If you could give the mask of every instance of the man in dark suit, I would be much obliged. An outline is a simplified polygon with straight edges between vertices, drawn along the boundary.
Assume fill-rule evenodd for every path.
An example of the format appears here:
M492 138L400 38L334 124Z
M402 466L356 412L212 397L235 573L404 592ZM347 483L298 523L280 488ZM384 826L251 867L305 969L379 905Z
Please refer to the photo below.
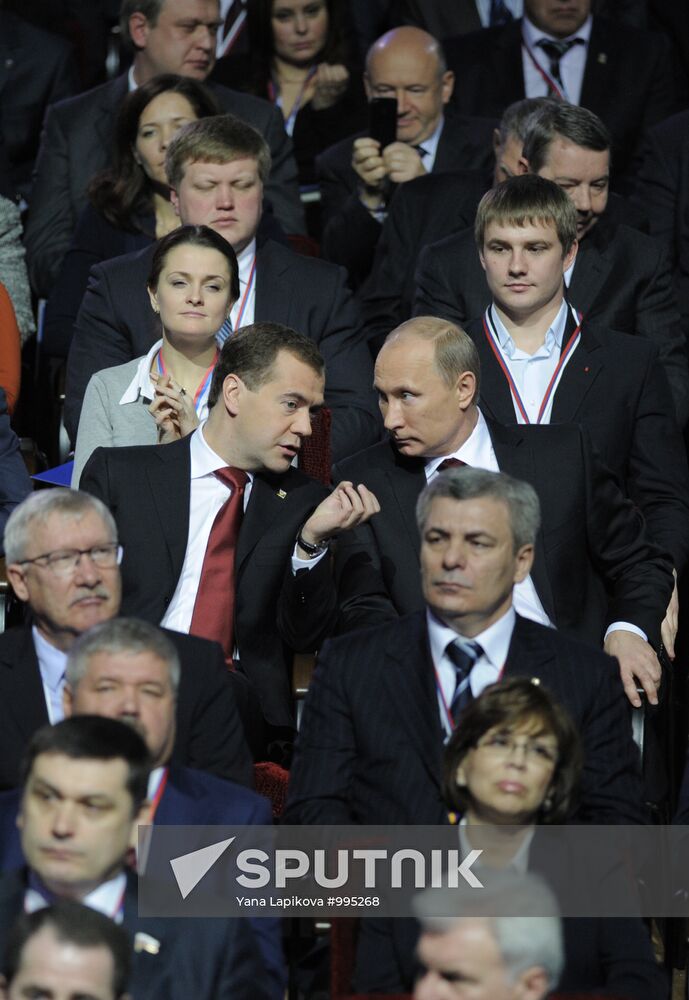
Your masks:
M132 996L143 997L158 993L175 999L192 995L212 1000L220 996L255 997L277 996L262 965L257 945L248 924L239 920L161 919L138 917L137 877L126 869L128 851L136 845L138 824L145 821L150 810L147 794L150 759L144 740L126 724L101 717L83 716L45 727L35 735L27 752L25 778L18 822L26 868L0 876L0 951L4 951L10 926L22 910L32 912L55 900L70 898L100 911L124 926L133 942Z
M291 466L305 438L311 434L311 415L323 402L323 361L312 341L301 334L273 323L246 327L224 343L209 392L209 418L191 436L164 446L97 449L82 472L81 487L102 499L114 514L123 548L123 611L152 622L221 639L227 656L257 692L272 739L290 739L294 733L290 673L291 653L313 651L332 627L337 609L328 556L328 539L366 519L379 508L366 488L343 484L333 493ZM200 625L195 615L198 596L209 571L204 561L215 517L228 498L229 488L213 474L227 467L249 474L250 486L244 493L241 521L234 543L234 566L219 596L217 632Z
M607 329L645 337L655 342L670 384L680 427L685 425L689 416L689 375L684 338L674 294L667 252L655 240L627 224L628 209L615 195L609 197L610 135L601 121L589 110L571 105L548 103L530 119L520 168L553 180L566 190L578 210L577 235L580 244L575 263L565 273L569 301L588 319ZM483 315L492 298L476 251L473 231L468 229L426 248L419 256L413 312L417 315L436 314L460 324Z
M453 101L462 114L500 116L506 106L523 97L552 96L593 110L605 123L613 137L613 168L618 179L630 171L633 156L645 130L677 110L672 53L667 39L591 14L591 0L574 0L566 5L545 0L525 0L523 19L445 42L448 64L457 77ZM565 54L557 54L562 43Z
M51 107L44 123L25 238L29 270L34 291L41 297L48 296L70 243L79 213L86 203L88 183L98 171L108 166L117 111L128 91L162 73L175 73L205 81L215 64L215 36L220 22L218 0L121 0L121 38L136 52L130 71L90 91ZM262 99L217 85L210 86L223 109L254 125L269 142L273 162L271 176L265 189L276 215L287 232L303 232L304 222L298 195L296 166L279 110Z
M9 11L0 9L0 134L10 165L13 194L30 200L31 175L37 151L41 124L48 105L69 97L78 91L78 79L71 45L55 35L35 27Z
M5 532L7 575L18 598L26 603L34 624L11 629L0 635L0 789L18 786L21 757L31 736L42 725L62 719L64 680L67 654L77 637L91 626L117 616L121 597L116 526L107 508L92 497L65 489L35 492L12 514ZM182 663L176 730L172 759L177 763L201 768L248 785L252 783L251 762L245 742L237 706L245 694L242 684L228 677L219 647L200 638L168 632Z
M689 559L689 479L684 444L675 419L667 381L652 344L642 339L612 332L584 322L564 297L563 273L572 266L577 249L577 214L571 200L557 184L533 174L511 179L486 194L479 205L475 228L477 249L493 300L481 319L471 321L465 329L477 346L482 372L481 407L485 416L504 424L579 422L586 427L601 457L617 476L625 493L644 514L651 539L674 559L675 580L681 575ZM677 587L661 631L667 654L673 659L677 608ZM519 226L513 219L531 220Z
M174 204L183 224L208 224L233 246L239 260L240 297L229 316L232 330L261 320L283 323L307 335L321 349L327 370L325 403L333 410L332 448L335 457L346 455L380 438L380 426L371 387L371 361L364 342L360 342L359 317L341 269L316 259L304 257L273 241L257 242L257 233L262 211L262 192L270 158L265 140L250 126L224 116L203 119L183 127L168 147L166 165ZM154 246L96 266L77 321L68 363L65 420L70 436L75 438L83 396L90 376L99 370L146 354L159 335L146 287ZM228 334L224 327L219 340Z
M417 177L450 170L490 168L493 121L479 121L444 113L454 85L453 74L447 71L441 49L435 38L417 28L407 26L387 32L373 44L367 56L364 83L369 99L383 97L397 99L397 138L382 150L378 140L368 135L350 136L326 150L316 161L321 190L323 227L322 248L326 258L347 267L352 283L359 286L368 273L390 195L395 185L404 184Z
M640 705L635 678L641 683L654 704L661 671L654 649L660 646L660 627L672 593L671 557L656 547L646 535L638 511L623 496L613 475L594 452L587 431L575 425L508 427L486 421L475 404L479 393L480 367L474 343L462 330L436 318L424 317L409 321L391 334L377 359L375 382L390 442L372 447L335 468L335 479L348 477L373 489L383 512L339 543L336 558L343 629L386 620L424 607L418 574L419 539L413 511L422 487L436 475L443 461L451 459L484 469L504 471L532 483L540 497L542 522L531 576L514 592L518 613L598 646L617 657L627 696L634 705Z
M105 915L69 900L63 900L29 914L22 912L12 926L9 945L0 967L0 986L5 1000L18 1000L27 996L88 996L98 1000L129 1000L128 988L131 969L130 942L126 931Z
M519 163L531 116L547 100L538 98L516 102L507 109L493 135L494 166L492 171L468 170L426 175L399 187L392 199L377 245L371 272L360 292L365 329L371 352L374 358L388 333L411 316L414 294L414 277L417 259L423 247L472 226L478 201L489 187L519 172Z
M180 681L180 663L174 646L158 628L143 621L119 618L94 626L77 639L68 656L64 697L65 715L97 715L118 719L133 726L146 741L153 765L148 784L148 800L153 803L149 823L161 825L229 825L272 824L272 810L267 800L247 789L204 772L170 762L175 736L175 713ZM10 870L23 864L16 822L20 790L0 795L0 870ZM284 988L284 969L278 921L259 920L252 923L277 992Z
M651 234L663 243L670 256L676 293L685 331L689 325L689 111L683 111L651 129L647 134L632 201L648 213Z
M528 583L539 541L539 502L533 487L508 476L479 469L454 469L439 474L421 494L418 505L418 531L421 537L421 584L425 609L394 621L329 641L323 648L304 707L291 775L285 823L440 824L448 820L441 789L443 743L454 727L456 697L476 698L487 684L522 674L547 686L569 711L583 738L584 760L579 818L586 822L638 822L641 817L641 791L628 711L614 659L515 613L512 590ZM463 678L454 666L455 646L466 671Z

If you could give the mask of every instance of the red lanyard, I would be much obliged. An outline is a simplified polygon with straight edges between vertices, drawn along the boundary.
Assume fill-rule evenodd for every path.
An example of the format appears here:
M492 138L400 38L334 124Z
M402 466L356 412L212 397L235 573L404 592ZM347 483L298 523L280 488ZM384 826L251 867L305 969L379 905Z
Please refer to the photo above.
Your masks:
M169 768L165 767L151 804L151 809L149 823L153 824L156 813L167 784L169 773Z
M529 46L524 35L522 35L522 45L529 57L534 67L545 82L550 92L552 90L558 99L566 102L567 98L553 78L548 74L538 61Z
M256 258L256 254L254 254L246 286L235 321L232 325L233 333L241 327L243 317L248 300L249 295L255 279Z
M218 357L219 353L216 349L213 361L206 371L193 399L193 405L198 414L201 407L201 402L208 389ZM159 374L166 375L167 371L162 354L162 348L156 356L156 363Z
M485 335L507 382L515 403L525 424L531 423L513 377L501 353L491 314L492 306L486 310L483 319L483 326ZM565 366L576 348L580 339L581 324L583 318L581 313L577 313L572 307L573 315L577 321L577 325L561 354L560 358L549 382L539 408L536 420L537 425L541 423L551 398L558 383Z

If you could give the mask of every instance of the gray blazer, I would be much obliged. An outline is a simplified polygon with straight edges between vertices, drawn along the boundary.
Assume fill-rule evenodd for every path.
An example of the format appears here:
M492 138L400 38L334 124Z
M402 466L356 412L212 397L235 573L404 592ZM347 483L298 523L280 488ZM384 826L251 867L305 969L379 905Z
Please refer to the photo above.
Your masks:
M99 447L112 447L156 444L158 439L156 424L148 409L150 401L141 397L135 402L120 405L119 401L136 374L141 357L126 363L97 372L89 380L80 417L75 449L74 466L71 485L77 489L83 467L94 450Z

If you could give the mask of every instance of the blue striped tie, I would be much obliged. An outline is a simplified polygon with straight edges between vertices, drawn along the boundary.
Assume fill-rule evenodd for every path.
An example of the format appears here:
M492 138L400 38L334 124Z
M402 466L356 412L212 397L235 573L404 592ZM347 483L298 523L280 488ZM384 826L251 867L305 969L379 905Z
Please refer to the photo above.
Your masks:
M233 329L231 321L228 316L216 334L215 337L218 347L222 348L222 346L232 333Z
M472 703L473 697L470 682L471 670L478 659L483 653L482 647L478 643L473 642L462 645L453 640L446 648L446 654L455 666L456 676L456 684L450 707L453 723L456 725L462 711Z

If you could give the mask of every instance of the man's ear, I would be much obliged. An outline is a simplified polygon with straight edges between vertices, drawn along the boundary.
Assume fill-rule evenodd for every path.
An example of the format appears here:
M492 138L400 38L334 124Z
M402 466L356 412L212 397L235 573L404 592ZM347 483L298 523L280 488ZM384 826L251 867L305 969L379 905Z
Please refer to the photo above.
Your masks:
M130 38L137 49L144 49L147 44L148 36L150 29L150 24L148 19L142 12L135 12L130 15L128 25Z
M129 845L130 849L136 850L138 846L138 827L152 824L153 814L153 808L152 804L149 800L145 800L142 804L137 814L132 823L130 832Z
M563 272L573 265L577 255L579 242L575 239L569 250L563 259Z
M373 94L371 84L367 73L363 73L363 81L366 97L370 101L374 95Z
M542 966L532 966L521 972L516 982L513 995L516 1000L541 1000L545 997L548 990L548 977Z
M534 546L531 544L524 544L518 550L515 558L516 564L514 582L519 583L524 581L531 571L534 559Z
M530 169L528 160L524 156L520 156L518 162L517 171L517 175L521 175L530 173Z
M456 387L460 409L464 410L468 408L474 400L476 395L476 377L472 371L465 371L458 376Z
M246 387L241 378L234 373L230 373L224 378L222 389L222 399L229 414L234 416L238 413L242 395L246 391Z
M11 563L6 565L6 576L12 587L15 594L20 601L27 602L29 598L29 592L24 579L24 571L18 563Z
M63 710L65 717L71 717L73 713L73 709L74 697L73 692L69 683L65 682L63 689L62 700Z
M179 197L176 189L170 187L170 199L173 206L175 212L178 217L180 217L179 201Z
M443 104L447 104L451 98L454 88L455 80L455 76L453 72L448 70L442 75L442 98Z

